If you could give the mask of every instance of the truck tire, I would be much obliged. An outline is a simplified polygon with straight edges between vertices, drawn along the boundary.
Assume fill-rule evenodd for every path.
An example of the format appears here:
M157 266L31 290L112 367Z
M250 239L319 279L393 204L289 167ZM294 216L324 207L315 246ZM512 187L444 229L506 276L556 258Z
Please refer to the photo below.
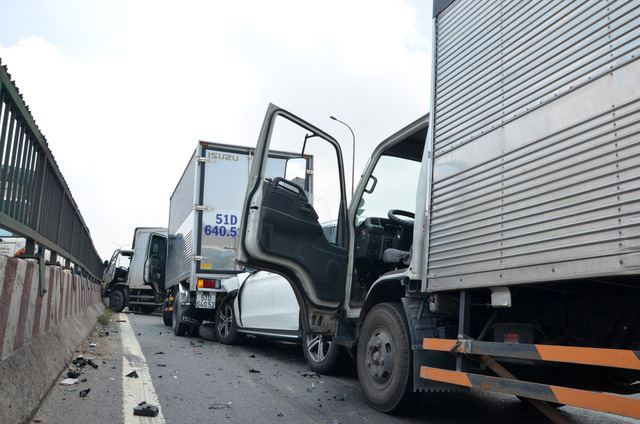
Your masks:
M382 303L373 307L365 317L358 340L357 359L357 365L358 377L367 402L375 409L385 413L398 413L407 410L416 396L413 391L413 370L410 333L402 304L396 303Z
M184 315L184 307L179 300L179 290L177 286L175 291L174 289L173 295L174 299L173 306L172 323L174 335L179 336L185 336L189 331L189 325L183 322L182 318Z
M344 348L333 343L322 336L303 334L303 350L304 356L311 370L320 374L334 374L344 368L348 355Z
M199 326L199 336L207 340L213 341L217 341L216 330L215 324L213 323L204 323Z
M173 309L171 309L174 297L172 293L166 295L162 307L162 316L163 322L165 326L172 326Z
M109 307L115 312L121 312L126 307L127 303L127 297L125 291L122 289L113 289L110 294L109 301Z
M224 298L215 312L215 323L216 337L219 343L229 345L238 344L243 338L242 334L238 333L236 321L233 308L233 303L236 293L229 293Z

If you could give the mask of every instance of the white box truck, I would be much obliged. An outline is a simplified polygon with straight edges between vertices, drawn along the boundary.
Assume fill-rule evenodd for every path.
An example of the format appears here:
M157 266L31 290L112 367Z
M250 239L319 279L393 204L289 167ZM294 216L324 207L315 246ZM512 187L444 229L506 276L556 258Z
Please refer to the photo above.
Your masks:
M254 155L254 148L207 142L199 142L170 199L168 234L168 249L166 267L166 298L163 310L163 320L166 325L172 325L175 334L179 336L194 333L203 321L214 321L216 305L221 301L226 293L220 282L244 271L234 262L241 219L242 204L249 178L249 171ZM313 185L311 178L313 160L312 156L283 152L270 152L267 164L266 178L287 177L294 181L300 181L307 192Z
M339 143L326 133L275 105L270 105L261 132L242 215L243 225L237 258L240 263L279 273L290 281L299 300L306 332L333 337L334 342L355 350L360 384L369 403L380 411L395 412L414 405L417 393L469 388L485 389L530 399L549 417L555 413L548 404L576 406L640 419L640 399L623 395L640 393L640 93L640 9L635 1L486 2L434 0L431 113L389 137L374 151L348 209ZM334 238L324 237L314 202L282 179L265 179L266 153L293 131L280 132L282 121L297 125L299 146L308 144L307 133L327 146L326 158L314 153L316 181L332 181L336 224ZM321 161L334 164L331 170L318 165Z
M158 227L139 227L134 230L134 235L131 249L119 249L115 250L110 260L105 262L102 289L103 297L108 297L110 308L117 312L122 311L126 306L131 310L138 310L147 314L152 312L164 302L164 295L165 264L167 247L167 229Z

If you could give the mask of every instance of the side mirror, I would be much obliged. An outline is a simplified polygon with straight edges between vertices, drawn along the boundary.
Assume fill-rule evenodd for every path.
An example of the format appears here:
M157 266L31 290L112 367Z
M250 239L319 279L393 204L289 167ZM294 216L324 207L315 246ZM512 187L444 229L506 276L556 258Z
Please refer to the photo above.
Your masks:
M108 267L109 263L106 259L103 263L103 269L106 269Z

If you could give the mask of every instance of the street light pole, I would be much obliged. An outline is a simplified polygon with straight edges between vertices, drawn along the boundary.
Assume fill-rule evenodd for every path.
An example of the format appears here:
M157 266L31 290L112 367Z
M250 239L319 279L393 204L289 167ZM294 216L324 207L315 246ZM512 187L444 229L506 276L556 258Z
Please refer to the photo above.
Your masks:
M355 164L356 148L355 139L355 135L353 131L349 125L333 116L330 116L330 120L331 119L340 123L346 126L350 131L351 132L353 141L352 146L352 197L353 199L354 190L354 186Z

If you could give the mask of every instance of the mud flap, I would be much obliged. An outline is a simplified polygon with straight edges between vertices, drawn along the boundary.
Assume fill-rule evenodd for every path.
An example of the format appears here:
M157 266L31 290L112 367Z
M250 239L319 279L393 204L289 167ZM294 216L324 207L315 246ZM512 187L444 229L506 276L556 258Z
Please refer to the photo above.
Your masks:
M420 370L421 366L428 366L454 370L456 369L456 361L454 356L448 353L428 351L424 350L422 346L424 337L445 337L445 334L438 334L443 332L443 324L449 317L433 314L429 309L428 302L422 298L408 298L404 297L402 303L406 314L408 325L410 330L413 360L413 385L414 391L438 392L460 391L460 387L455 385L426 379L420 377Z

